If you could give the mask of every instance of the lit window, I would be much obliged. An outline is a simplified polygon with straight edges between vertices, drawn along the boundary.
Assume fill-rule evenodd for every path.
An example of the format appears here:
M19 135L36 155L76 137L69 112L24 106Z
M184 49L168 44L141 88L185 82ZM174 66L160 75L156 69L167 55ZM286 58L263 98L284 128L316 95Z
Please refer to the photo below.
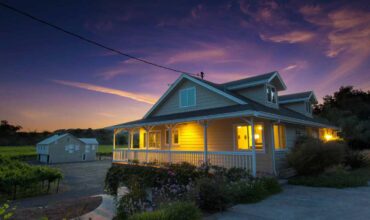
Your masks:
M276 96L276 92L275 88L271 86L267 86L267 91L266 89L267 95L267 101L272 103L276 103L277 101Z
M252 135L251 126L249 125L241 125L236 127L236 141L237 149L240 150L251 150L252 148ZM256 150L263 150L264 146L263 133L263 125L261 124L256 124L255 126L254 133L254 137Z
M286 148L286 140L285 127L282 125L275 125L273 126L274 136L274 141L275 149L277 150L281 150Z
M179 134L177 129L173 131L173 138L172 136L173 140L173 144L179 144Z
M165 144L168 145L169 143L169 132L168 128L165 132Z
M177 129L173 129L172 132L172 143L175 144L179 144L179 140L178 131ZM165 144L168 145L169 143L169 131L170 130L166 129L165 134Z
M180 107L188 107L195 106L196 104L196 91L194 87L193 88L189 88L180 90Z

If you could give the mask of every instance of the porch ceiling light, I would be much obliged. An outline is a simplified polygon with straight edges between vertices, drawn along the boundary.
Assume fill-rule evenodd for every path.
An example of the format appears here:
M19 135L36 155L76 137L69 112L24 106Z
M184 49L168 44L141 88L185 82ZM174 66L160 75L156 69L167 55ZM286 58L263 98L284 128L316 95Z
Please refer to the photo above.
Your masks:
M331 136L333 135L327 134L326 133L325 138L327 141L333 140L332 139L333 137Z
M260 135L258 134L256 134L254 135L255 139L259 139L260 137Z

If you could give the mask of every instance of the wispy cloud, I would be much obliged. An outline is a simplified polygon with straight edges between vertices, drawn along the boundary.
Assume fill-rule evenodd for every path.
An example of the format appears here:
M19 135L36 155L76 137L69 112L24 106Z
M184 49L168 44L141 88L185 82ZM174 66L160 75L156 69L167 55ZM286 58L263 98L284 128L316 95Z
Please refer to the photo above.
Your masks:
M54 82L59 84L88 90L93 91L109 94L115 95L127 98L141 102L149 104L153 104L156 102L156 98L148 96L121 90L109 88L95 85L86 83L68 81L60 80L51 80Z
M295 63L294 65L290 65L282 69L282 71L287 71L297 68L297 66Z
M312 40L314 38L315 34L311 32L305 31L294 31L292 32L286 33L279 35L268 36L264 34L260 34L261 39L265 41L269 41L279 43L291 43L289 44L305 42Z
M330 84L355 73L356 69L362 65L370 57L370 14L364 11L345 8L334 10L325 11L324 9L318 7L314 8L306 6L300 9L300 11L306 20L316 25L320 28L324 35L323 39L325 40L328 46L325 52L326 57L335 58L339 63L335 69L329 72L321 82L321 87L326 87Z

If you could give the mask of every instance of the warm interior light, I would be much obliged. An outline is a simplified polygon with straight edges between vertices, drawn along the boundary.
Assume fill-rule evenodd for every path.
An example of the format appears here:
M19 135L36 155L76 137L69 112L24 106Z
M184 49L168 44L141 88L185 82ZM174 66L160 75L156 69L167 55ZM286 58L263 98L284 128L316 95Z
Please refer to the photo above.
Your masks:
M259 125L258 128L258 130L262 130L263 129L261 125Z
M332 139L333 138L332 135L328 134L326 134L325 137L326 140L328 141Z
M260 137L260 135L258 134L256 134L254 135L255 139L259 139Z
M237 126L238 129L242 128L240 127L242 126Z

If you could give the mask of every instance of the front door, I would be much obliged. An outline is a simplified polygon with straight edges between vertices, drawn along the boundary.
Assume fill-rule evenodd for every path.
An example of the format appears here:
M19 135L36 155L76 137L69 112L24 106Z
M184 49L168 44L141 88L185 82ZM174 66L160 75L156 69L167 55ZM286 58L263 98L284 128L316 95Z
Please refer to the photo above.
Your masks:
M249 149L249 143L248 145L249 137L251 134L250 130L250 126L246 125L240 125L236 126L236 134L235 132L236 140L236 144L237 150L245 150Z

